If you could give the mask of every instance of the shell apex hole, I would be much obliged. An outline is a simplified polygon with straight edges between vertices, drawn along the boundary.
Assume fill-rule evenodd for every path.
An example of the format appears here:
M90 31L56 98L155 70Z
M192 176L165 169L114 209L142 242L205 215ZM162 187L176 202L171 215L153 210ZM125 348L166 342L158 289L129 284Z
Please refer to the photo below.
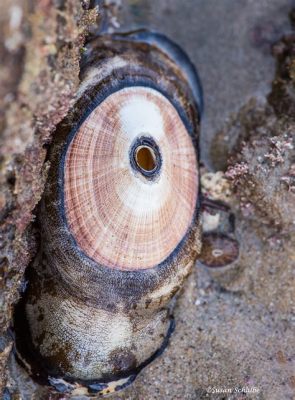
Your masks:
M212 254L213 257L218 258L216 257L221 257L223 254L223 250L221 249L216 248L218 249L213 249Z
M135 154L135 160L137 165L141 170L148 171L148 172L153 171L156 167L156 155L154 151L151 147L144 145L137 147Z

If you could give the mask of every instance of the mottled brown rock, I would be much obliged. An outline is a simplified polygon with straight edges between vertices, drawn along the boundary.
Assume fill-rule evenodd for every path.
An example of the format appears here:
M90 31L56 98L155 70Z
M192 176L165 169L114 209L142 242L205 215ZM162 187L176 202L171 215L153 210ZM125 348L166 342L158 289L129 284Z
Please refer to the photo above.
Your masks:
M79 60L87 28L96 21L97 10L84 10L77 1L54 2L48 1L29 1L3 1L1 5L0 56L2 62L0 76L0 126L1 130L0 143L0 174L1 196L0 246L1 250L0 263L0 331L3 335L11 323L12 308L19 296L24 271L35 251L35 241L30 224L34 221L34 210L40 198L46 178L48 165L45 161L47 146L56 125L66 113L74 97L79 80ZM5 383L5 360L10 352L5 350L1 353L0 382L0 393Z

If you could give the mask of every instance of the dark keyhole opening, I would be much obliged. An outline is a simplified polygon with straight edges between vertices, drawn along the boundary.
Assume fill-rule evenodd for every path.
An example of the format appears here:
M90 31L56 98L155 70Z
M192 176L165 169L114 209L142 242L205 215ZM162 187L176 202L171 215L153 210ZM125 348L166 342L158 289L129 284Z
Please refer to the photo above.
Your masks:
M146 171L153 171L156 167L156 157L155 153L153 149L147 146L139 146L136 150L135 159L138 167L143 170Z

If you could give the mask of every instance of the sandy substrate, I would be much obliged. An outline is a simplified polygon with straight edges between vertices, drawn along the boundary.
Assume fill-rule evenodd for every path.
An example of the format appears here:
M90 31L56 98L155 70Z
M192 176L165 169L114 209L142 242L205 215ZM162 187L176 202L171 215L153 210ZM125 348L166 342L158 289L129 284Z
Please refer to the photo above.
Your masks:
M202 133L201 144L202 158L210 165L218 165L218 160L210 159L210 150L214 136L231 114L237 112L242 105L251 97L255 96L261 99L269 92L275 69L275 63L270 53L271 44L277 41L283 33L290 32L291 28L288 14L292 6L292 0L220 0L187 0L183 1L171 0L152 1L138 0L122 1L122 9L119 13L118 21L120 25L119 30L126 31L142 27L162 32L178 43L186 50L199 71L204 91L205 111L202 123Z
M202 267L197 265L177 305L175 312L176 330L165 354L143 372L133 386L117 398L124 399L271 399L293 399L295 386L294 329L292 331L292 310L294 306L294 293L292 275L294 268L294 252L286 254L284 247L292 246L292 240L274 245L270 238L273 233L267 227L262 231L259 226L259 215L256 222L245 222L237 215L236 234L242 244L241 257L236 269L240 272L220 274L217 280ZM275 61L270 52L270 46L291 29L288 14L291 5L290 1L235 1L229 0L215 1L187 1L183 2L171 1L152 2L130 1L123 7L122 28L143 25L164 32L178 42L186 49L198 68L204 88L205 114L202 123L201 151L204 162L209 166L224 167L214 150L214 137L236 111L252 97L263 104L269 91L275 70ZM240 393L243 386L246 393Z

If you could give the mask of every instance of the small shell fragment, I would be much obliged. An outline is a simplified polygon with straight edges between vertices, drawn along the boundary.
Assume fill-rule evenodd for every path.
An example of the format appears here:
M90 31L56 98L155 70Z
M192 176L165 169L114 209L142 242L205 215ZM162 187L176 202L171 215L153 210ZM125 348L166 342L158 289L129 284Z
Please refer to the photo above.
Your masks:
M203 235L203 241L201 254L198 261L202 264L208 267L213 268L217 268L224 267L236 261L239 255L239 243L234 239L222 233L216 232L210 232Z

